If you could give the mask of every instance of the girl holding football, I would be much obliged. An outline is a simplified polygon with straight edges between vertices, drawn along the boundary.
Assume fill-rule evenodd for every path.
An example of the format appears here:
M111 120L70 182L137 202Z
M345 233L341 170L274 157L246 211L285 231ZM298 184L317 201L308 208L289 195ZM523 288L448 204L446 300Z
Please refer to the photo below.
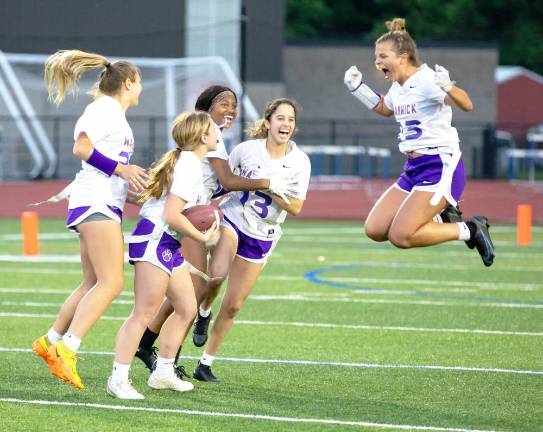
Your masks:
M209 152L202 162L205 194L202 203L208 203L213 199L229 191L244 191L263 190L285 197L288 184L278 175L261 178L249 178L234 174L228 162L229 156L222 138L222 129L230 128L237 115L237 98L235 94L230 88L219 85L211 85L198 96L194 109L207 112L213 120L217 138L217 149ZM207 341L207 330L212 317L211 304L221 284L213 280L206 282L201 276L193 275L192 278L196 293L199 306L193 336L193 340L196 346L202 346ZM170 302L166 299L156 316L149 325L144 334L135 355L142 360L150 370L153 370L156 357L153 346L158 336L161 326L173 310ZM213 256L214 248L209 249L203 244L187 237L183 242L182 252L186 259L197 269L204 273L208 273L208 252ZM186 374L183 368L176 368L179 375ZM214 293L209 300L205 297L210 292Z
M180 114L173 123L172 135L177 147L165 154L150 170L150 183L141 195L140 201L144 203L140 212L140 219L129 240L129 260L135 267L135 279L134 286L135 302L132 312L117 333L115 355L112 374L108 379L107 391L111 396L123 399L143 399L143 395L136 391L128 379L129 368L144 330L155 315L166 295L174 310L165 321L160 331L160 349L155 369L148 380L148 386L157 389L172 389L180 392L191 390L193 385L177 376L174 369L176 353L186 333L179 330L190 326L196 311L197 304L193 284L183 256L179 250L181 246L176 238L177 232L202 244L215 244L220 233L216 222L203 234L181 213L184 209L201 203L204 196L202 162L207 152L217 150L217 138L214 124L208 113L200 111Z

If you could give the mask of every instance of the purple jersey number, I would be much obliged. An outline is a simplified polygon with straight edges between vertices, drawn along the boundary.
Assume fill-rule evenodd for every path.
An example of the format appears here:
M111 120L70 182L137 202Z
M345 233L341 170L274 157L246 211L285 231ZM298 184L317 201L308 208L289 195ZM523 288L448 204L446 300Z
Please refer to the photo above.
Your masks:
M130 156L128 152L122 151L124 152L119 153L119 157L120 157L119 163L123 164L124 165L128 165L129 163Z
M422 123L417 120L407 120L401 127L401 132L400 136L401 136L400 140L403 141L409 140L413 140L417 139L422 135L423 131L418 126Z
M260 191L255 191L254 194L259 197L263 199L263 201L255 200L252 207L259 216L264 219L269 213L268 206L273 202L272 198L268 195ZM249 192L244 192L240 200L241 203L244 207L249 197Z

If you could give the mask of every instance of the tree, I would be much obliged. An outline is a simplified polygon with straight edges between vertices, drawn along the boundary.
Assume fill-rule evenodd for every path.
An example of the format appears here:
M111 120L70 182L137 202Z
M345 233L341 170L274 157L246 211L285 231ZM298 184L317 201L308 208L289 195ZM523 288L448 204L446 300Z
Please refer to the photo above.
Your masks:
M396 16L405 17L409 31L417 41L422 42L426 40L441 41L472 41L497 43L499 54L499 63L505 65L520 65L543 74L543 2L536 2L528 0L443 0L439 2L432 0L287 0L287 39L338 38L372 41L386 30L383 22Z

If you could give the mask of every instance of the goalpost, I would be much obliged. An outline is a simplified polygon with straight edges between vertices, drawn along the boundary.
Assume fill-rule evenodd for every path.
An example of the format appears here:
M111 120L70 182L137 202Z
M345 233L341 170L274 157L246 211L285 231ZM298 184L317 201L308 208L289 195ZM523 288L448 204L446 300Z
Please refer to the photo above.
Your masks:
M0 171L4 179L69 178L79 170L79 162L72 157L73 133L75 122L92 98L86 94L97 79L99 71L86 73L79 82L79 89L74 98L70 94L59 108L47 100L47 90L43 80L43 68L48 55L4 53L0 52L0 124L1 136ZM259 116L247 95L241 95L242 87L240 81L223 57L173 58L122 58L135 64L141 69L143 89L139 106L130 110L127 115L134 133L136 149L133 162L146 167L161 154L174 145L170 135L171 123L178 113L193 109L197 96L212 83L230 86L240 98L239 110L244 110L244 117L250 121ZM239 143L242 127L238 121L224 135L227 147ZM111 62L118 59L111 56Z

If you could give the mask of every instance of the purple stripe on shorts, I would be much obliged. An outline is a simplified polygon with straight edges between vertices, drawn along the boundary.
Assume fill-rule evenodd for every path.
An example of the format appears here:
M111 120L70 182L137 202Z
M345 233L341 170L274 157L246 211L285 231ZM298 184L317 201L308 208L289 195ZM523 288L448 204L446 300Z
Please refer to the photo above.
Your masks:
M466 179L464 165L462 160L460 160L453 174L451 188L451 194L453 198L457 201L459 200L462 194L466 184Z
M238 227L224 215L224 220L234 229L238 237L237 255L238 255L244 258L258 260L266 257L272 247L273 241L269 240L261 240L253 238L240 231Z
M149 242L150 241L143 241L145 242L137 243L129 243L128 249L129 253L129 261L132 265L133 263L132 259L140 258L144 255Z
M70 225L88 210L89 210L91 206L82 206L84 207L79 207L71 209L68 209L66 224L68 226Z
M122 223L123 215L122 210L117 207L108 205L107 207L114 213L118 216Z
M415 186L429 186L437 184L441 179L444 167L440 155L425 155L414 158L408 158L404 166L404 170L396 182L401 189L410 193ZM451 195L457 202L461 196L465 186L465 173L463 163L461 159L453 172L451 188Z
M152 233L155 226L155 224L148 219L142 218L137 224L133 232L132 231L132 235L146 235Z

